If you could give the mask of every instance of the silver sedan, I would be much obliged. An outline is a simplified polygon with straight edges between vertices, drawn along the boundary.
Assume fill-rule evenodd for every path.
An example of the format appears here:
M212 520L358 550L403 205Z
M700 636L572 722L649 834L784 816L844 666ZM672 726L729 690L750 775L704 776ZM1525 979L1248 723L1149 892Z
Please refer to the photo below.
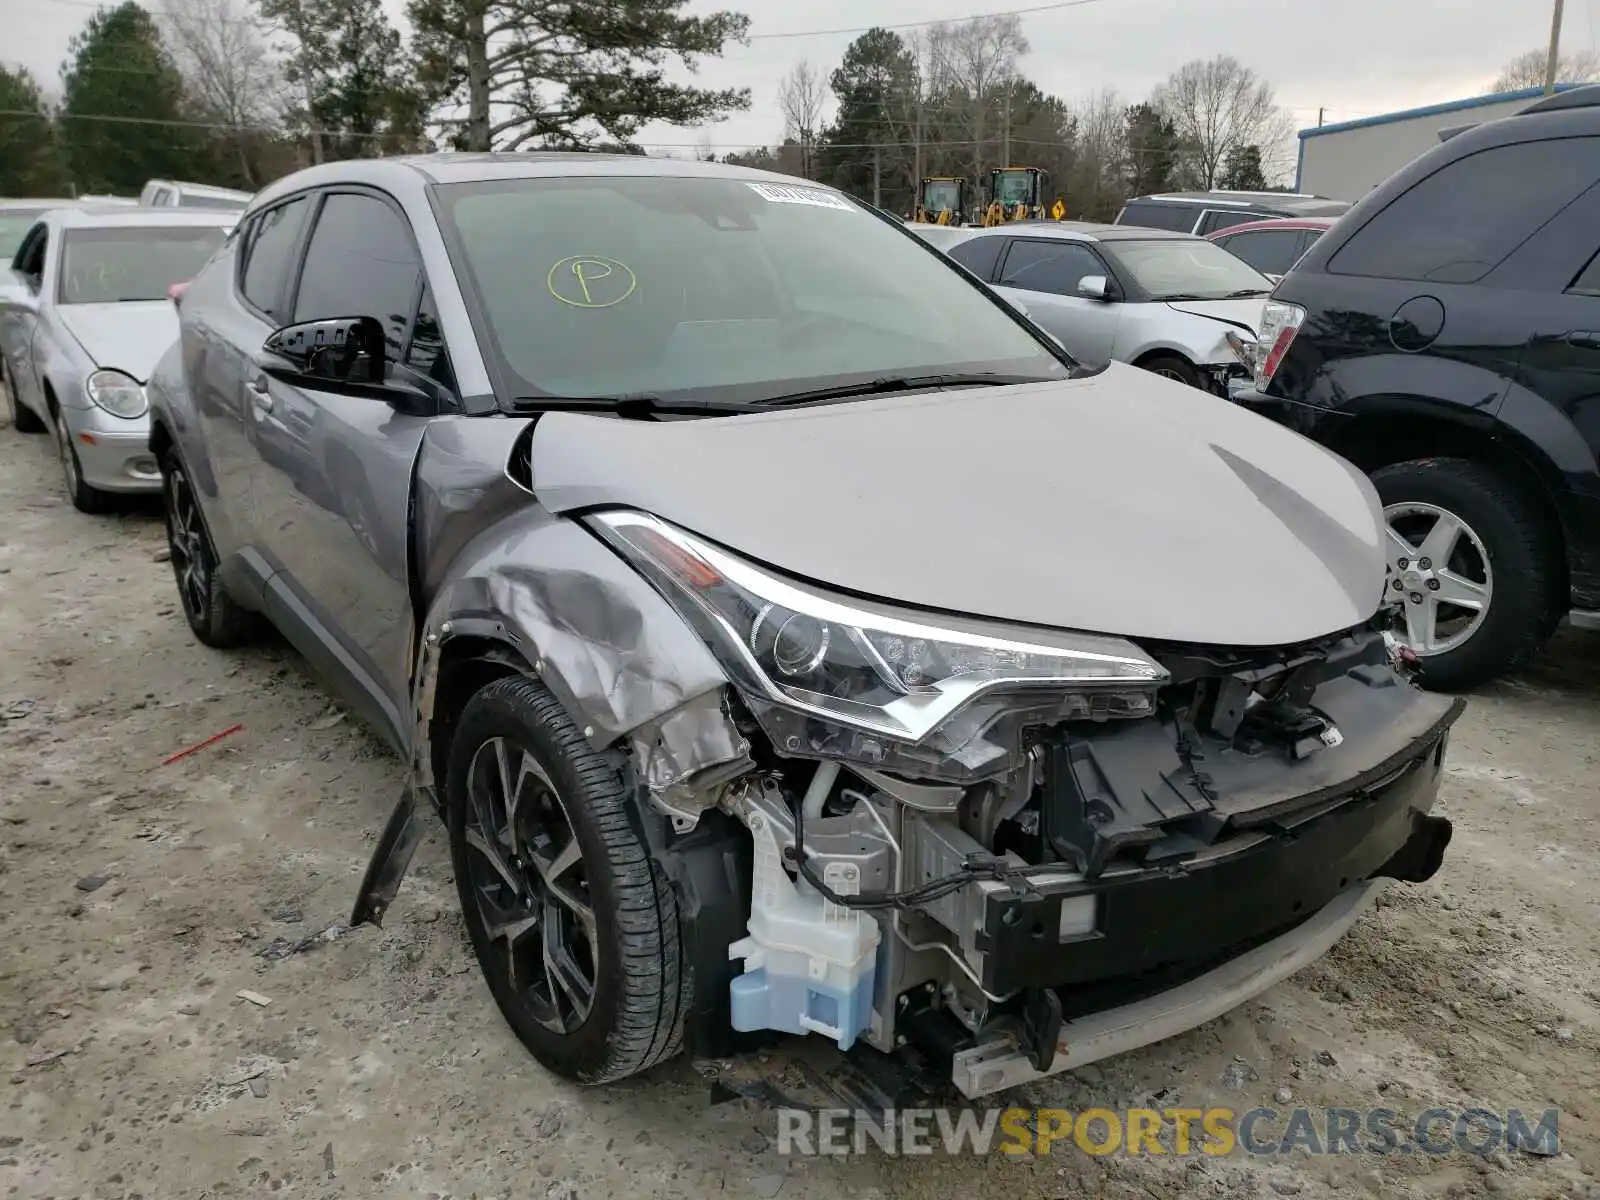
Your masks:
M16 431L53 433L69 498L83 512L103 511L115 493L159 492L162 479L148 448L149 420L144 385L156 361L179 334L172 288L193 277L225 239L236 217L212 211L182 212L130 209L89 211L58 209L40 215L25 235L0 283L0 367Z

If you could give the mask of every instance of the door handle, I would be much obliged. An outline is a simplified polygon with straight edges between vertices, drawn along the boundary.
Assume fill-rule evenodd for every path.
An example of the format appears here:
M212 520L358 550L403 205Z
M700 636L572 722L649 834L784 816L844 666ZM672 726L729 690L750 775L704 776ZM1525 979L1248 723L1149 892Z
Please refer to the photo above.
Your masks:
M1591 350L1600 350L1600 332L1594 331L1573 331L1566 335L1565 340L1574 347Z
M273 408L273 401L265 375L252 378L247 385L251 393L251 399L255 408L262 413L270 413Z

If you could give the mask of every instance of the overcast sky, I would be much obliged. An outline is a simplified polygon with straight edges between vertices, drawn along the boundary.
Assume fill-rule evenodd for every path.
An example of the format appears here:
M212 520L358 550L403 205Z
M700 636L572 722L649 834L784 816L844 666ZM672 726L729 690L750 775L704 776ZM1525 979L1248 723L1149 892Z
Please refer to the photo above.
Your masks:
M1543 46L1548 35L1550 0L1089 0L1080 6L1028 13L1021 18L1032 48L1022 68L1044 90L1071 100L1102 87L1114 87L1132 102L1186 61L1230 52L1268 80L1300 126L1316 124L1320 107L1331 122L1471 96L1490 83L1503 62L1524 50ZM799 37L772 36L803 30L853 29L871 23L891 25L1022 7L1028 0L961 0L811 0L805 4L750 0L753 41L703 65L699 76L708 87L749 86L753 108L703 131L653 125L640 139L655 148L676 144L690 151L707 136L718 150L775 142L783 132L776 101L777 81L798 59L807 58L826 74L836 65L854 33ZM7 0L16 8L28 7L28 20L6 20L0 59L25 64L50 91L56 91L69 39L90 15L97 0ZM1567 0L1562 50L1596 49L1595 0ZM393 16L403 12L404 0L383 0ZM696 10L718 7L710 0L690 0Z

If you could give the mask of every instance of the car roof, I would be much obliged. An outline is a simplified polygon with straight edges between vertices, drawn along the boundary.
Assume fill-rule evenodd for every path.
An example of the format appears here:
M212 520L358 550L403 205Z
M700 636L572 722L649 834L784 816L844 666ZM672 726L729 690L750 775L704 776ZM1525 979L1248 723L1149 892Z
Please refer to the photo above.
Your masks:
M1349 202L1303 193L1266 192L1218 189L1210 191L1193 191L1150 194L1132 198L1126 203L1166 203L1179 205L1255 209L1268 209L1299 216L1340 215L1351 206Z
M1207 236L1212 241L1231 234L1261 230L1281 230L1290 231L1311 229L1325 231L1333 226L1340 218L1330 217L1279 217L1241 223L1218 230Z
M360 183L397 190L429 184L452 184L527 178L586 176L714 178L728 178L837 192L833 187L773 172L728 164L624 154L572 151L538 151L509 153L450 152L379 159L353 159L306 168L278 180L255 195L251 211L306 188L345 183Z
M232 210L206 209L127 208L110 206L96 209L69 208L54 210L54 220L62 229L84 228L167 227L229 227L236 223L240 214Z
M223 186L166 179L149 179L143 187L148 188L155 186L198 194L208 194L233 197L250 197L253 193Z
M1204 240L1186 232L1122 225L1112 225L1092 222L1062 221L1028 222L1024 221L970 230L972 236L1023 236L1087 242L1114 242L1158 240Z
M11 198L0 200L0 212L43 213L60 209L84 211L125 211L134 206L134 202L108 197L79 199L61 198Z

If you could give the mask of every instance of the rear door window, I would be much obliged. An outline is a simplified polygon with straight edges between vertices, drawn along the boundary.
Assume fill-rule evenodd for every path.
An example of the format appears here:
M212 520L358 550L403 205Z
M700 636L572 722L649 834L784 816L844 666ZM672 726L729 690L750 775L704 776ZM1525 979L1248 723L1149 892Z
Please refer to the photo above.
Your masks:
M991 281L994 276L994 270L1007 239L1000 237L974 237L959 243L946 252L949 256L985 281Z
M1219 243L1232 253L1264 274L1285 275L1300 255L1304 233L1300 230L1253 230L1218 239Z
M1450 163L1413 185L1368 221L1332 258L1327 269L1336 274L1445 283L1472 283L1482 278L1600 178L1600 138L1587 137L1536 141L1487 148Z
M295 254L309 205L307 197L300 197L268 210L254 219L246 249L246 258L241 277L241 289L246 300L269 319L281 325L287 323L285 301L286 286L295 264Z
M1199 213L1196 207L1191 205L1150 202L1135 202L1127 205L1119 223L1180 232L1191 232Z
M1228 209L1224 210L1208 210L1203 218L1197 232L1203 236L1237 225L1269 218L1271 214L1266 214L1239 210Z

